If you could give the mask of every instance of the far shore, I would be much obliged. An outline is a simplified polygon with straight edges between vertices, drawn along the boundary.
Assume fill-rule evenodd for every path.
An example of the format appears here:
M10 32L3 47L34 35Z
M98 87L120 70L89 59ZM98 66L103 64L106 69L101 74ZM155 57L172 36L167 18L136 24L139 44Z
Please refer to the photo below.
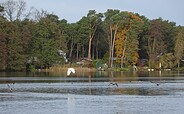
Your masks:
M67 71L68 68L71 68L69 67L52 67L48 69L39 69L36 71L43 72L60 72ZM81 67L72 67L73 68L78 72L92 72L98 70L95 68Z

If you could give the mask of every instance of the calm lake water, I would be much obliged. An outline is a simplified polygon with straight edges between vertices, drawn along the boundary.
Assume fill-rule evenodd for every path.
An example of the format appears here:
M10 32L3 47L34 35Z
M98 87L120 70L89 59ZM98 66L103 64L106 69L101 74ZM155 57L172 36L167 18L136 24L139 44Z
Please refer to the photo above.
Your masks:
M0 114L38 114L42 113L47 114L184 114L184 72L163 71L161 72L157 71L151 72L113 72L99 71L97 72L77 72L70 76L66 76L66 72L56 73L52 72L48 73L37 73L31 74L19 72L13 73L0 73Z

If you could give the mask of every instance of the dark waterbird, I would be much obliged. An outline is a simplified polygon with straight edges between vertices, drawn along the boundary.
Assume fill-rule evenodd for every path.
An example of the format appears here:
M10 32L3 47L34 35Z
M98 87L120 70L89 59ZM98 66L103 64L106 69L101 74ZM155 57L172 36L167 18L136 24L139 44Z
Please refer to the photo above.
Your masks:
M10 92L13 92L13 88L9 85L11 84L7 84L8 87ZM12 84L14 84L13 82Z
M118 88L118 84L116 83L112 83L112 82L108 85L111 86L109 85L117 86Z
M152 83L156 84L156 86L160 86L161 83L166 83L164 82L159 82L149 81Z

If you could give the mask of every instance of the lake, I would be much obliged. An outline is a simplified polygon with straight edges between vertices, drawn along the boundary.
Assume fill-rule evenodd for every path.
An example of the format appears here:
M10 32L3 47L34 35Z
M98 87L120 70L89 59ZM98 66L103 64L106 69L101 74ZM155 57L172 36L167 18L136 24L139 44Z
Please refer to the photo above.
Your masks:
M77 72L69 76L66 76L66 72L62 72L58 73L50 72L45 73L41 72L33 73L26 73L20 72L8 73L0 72L0 114L38 114L42 113L49 114L183 114L184 110L184 72L165 71L139 72L109 72L105 71L89 72Z

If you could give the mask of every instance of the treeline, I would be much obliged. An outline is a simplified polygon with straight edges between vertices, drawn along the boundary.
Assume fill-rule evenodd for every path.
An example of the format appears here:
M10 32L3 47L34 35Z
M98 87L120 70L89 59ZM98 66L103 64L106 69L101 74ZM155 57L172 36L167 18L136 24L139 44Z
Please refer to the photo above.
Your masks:
M82 17L77 23L69 23L64 19L60 20L58 16L43 10L39 11L33 7L28 10L24 1L18 1L8 0L4 3L1 3L0 8L0 70L10 70L12 71L25 70L28 64L33 67L48 68L57 64L65 64L65 57L59 54L59 50L66 52L66 55L70 62L75 62L80 60L80 58L96 59L100 59L110 67L126 67L134 65L147 66L150 68L158 68L161 62L163 68L173 68L179 66L184 56L184 28L181 26L176 26L176 22L171 22L160 18L151 20L145 17L131 12L109 9L103 13L98 13L94 10L90 10L87 15Z

